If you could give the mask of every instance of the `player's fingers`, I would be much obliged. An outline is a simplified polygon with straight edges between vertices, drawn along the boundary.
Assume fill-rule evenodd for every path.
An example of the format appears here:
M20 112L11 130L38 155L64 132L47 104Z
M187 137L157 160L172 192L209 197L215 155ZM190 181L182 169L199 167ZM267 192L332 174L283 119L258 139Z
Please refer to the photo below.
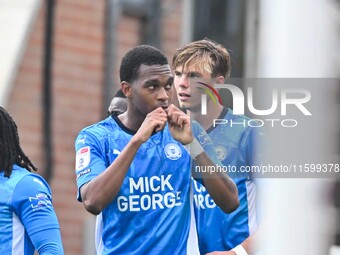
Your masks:
M167 115L167 114L163 108L161 107L159 107L149 113L148 115Z
M154 123L154 128L155 132L156 132L160 131L164 129L166 125L166 121L168 120L164 119L166 120L154 120L153 125Z
M168 121L171 125L175 126L179 126L182 124L180 123L179 122L179 117L182 115L178 112L173 112L171 116L168 117Z
M179 109L175 106L172 104L167 108L167 115L170 116L175 112L179 111Z
M174 111L181 111L173 104L171 104L168 108L168 112L169 110Z
M165 111L163 111L165 110L161 108L157 108L157 109L151 112L147 115L147 118L156 119L167 119L167 115Z
M167 115L159 113L158 115L157 113L149 116L148 117L148 118L151 123L160 122L164 123L164 125L165 125L168 119Z
M186 125L190 123L189 116L180 115L178 118L177 123L180 127L184 127L182 126Z

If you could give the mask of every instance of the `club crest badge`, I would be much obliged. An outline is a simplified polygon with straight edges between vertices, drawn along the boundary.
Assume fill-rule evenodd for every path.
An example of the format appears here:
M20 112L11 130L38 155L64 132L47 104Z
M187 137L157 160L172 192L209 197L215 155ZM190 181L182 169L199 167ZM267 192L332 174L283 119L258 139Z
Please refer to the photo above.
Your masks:
M174 143L170 143L166 145L164 149L167 158L169 158L171 160L175 160L179 159L182 155L182 151L180 147L176 144Z

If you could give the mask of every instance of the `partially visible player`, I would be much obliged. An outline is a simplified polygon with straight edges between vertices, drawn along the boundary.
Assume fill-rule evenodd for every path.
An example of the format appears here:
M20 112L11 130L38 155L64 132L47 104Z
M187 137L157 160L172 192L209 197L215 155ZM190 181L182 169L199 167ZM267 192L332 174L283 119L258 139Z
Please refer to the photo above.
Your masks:
M128 100L128 108L123 114L110 116L104 120L82 130L76 140L76 170L78 191L78 198L89 212L98 215L96 233L97 240L96 245L97 254L191 254L196 254L194 248L198 253L198 247L189 245L188 239L196 233L190 232L192 200L191 191L191 173L190 168L191 156L199 167L214 165L202 148L193 137L189 117L170 103L173 93L173 77L166 58L162 52L151 46L143 45L134 48L125 55L121 63L120 70L121 87ZM238 206L237 189L232 180L225 175L215 178L203 179L204 184L211 195L223 210L232 211ZM190 157L184 146L191 146Z
M120 88L115 94L111 101L110 105L108 108L108 115L111 115L116 113L118 115L125 112L127 109L127 101L126 97Z
M220 160L224 166L234 166L239 170L241 166L247 166L255 164L254 151L255 145L254 141L255 135L254 129L248 126L236 125L232 127L228 124L213 126L214 119L224 119L229 122L242 123L248 117L234 115L232 111L213 101L208 99L206 116L201 114L201 94L200 89L205 88L197 80L211 86L224 83L225 79L230 73L230 56L228 52L223 46L207 39L190 43L175 52L172 63L174 82L180 106L190 112L190 116L202 125L212 140ZM225 251L211 254L240 255L251 254L253 244L250 237L256 228L255 196L256 192L255 184L251 175L237 175L234 180L238 187L240 206L234 213L226 214L216 205L204 187L199 182L194 182L195 208L199 240L199 245L201 254L217 251Z
M17 127L13 119L5 109L0 106L0 231L0 254L10 254L33 255L36 249L40 255L60 255L64 254L61 238L59 224L52 204L51 191L48 185L42 177L31 172L37 169L21 149L18 134Z

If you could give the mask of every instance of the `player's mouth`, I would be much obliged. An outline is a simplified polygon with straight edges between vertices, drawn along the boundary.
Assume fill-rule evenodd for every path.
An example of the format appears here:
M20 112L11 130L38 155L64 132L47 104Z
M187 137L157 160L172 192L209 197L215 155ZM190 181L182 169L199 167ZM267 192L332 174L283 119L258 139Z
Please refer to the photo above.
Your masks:
M181 101L189 101L190 99L190 94L189 94L182 92L180 93L178 93L178 99Z

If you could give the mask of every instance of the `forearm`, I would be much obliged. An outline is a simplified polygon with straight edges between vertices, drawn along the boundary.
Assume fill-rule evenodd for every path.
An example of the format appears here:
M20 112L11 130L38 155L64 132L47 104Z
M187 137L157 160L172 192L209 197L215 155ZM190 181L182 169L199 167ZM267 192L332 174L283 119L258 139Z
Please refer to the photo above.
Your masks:
M241 245L246 251L249 254L253 254L252 243L252 236L250 236L242 242Z
M49 243L44 245L38 250L39 255L60 255L64 254L63 251L62 247L56 243Z
M256 244L259 237L258 231L256 231L253 233L241 243L242 246L246 251L249 255L254 254L256 251L257 253L257 248Z
M32 239L33 244L40 255L62 255L64 254L60 231L60 230L55 228L53 229L46 229L42 231L37 232L31 235L30 236L31 241Z
M81 192L83 203L86 209L90 212L96 215L100 213L117 195L120 189L127 172L136 153L142 142L141 142L133 137L126 146L121 152L114 162L103 172L95 178L81 188Z
M238 191L236 186L232 179L227 176L226 174L222 173L214 173L206 171L200 171L200 176L203 180L203 183L210 195L214 201L224 212L229 213L236 210L239 205L238 195ZM204 151L195 158L195 162L198 167L216 167L216 166Z

